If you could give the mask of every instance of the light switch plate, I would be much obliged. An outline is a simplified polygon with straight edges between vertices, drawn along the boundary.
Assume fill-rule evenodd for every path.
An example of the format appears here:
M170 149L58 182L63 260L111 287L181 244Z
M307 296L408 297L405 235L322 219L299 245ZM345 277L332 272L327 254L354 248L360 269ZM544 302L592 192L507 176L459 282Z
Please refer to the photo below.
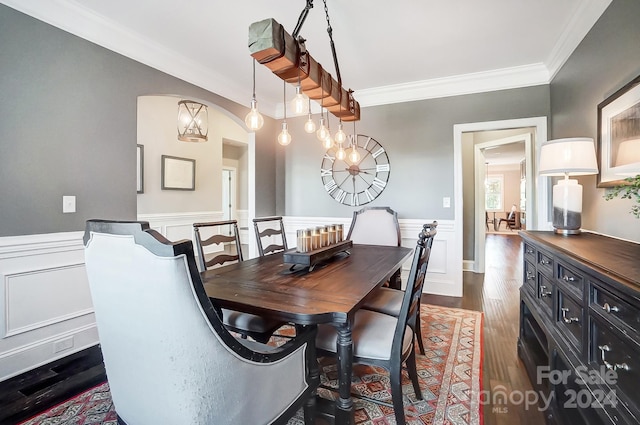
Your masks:
M450 198L448 197L444 197L443 200L443 208L450 208Z
M75 213L76 211L76 197L74 196L63 196L63 213Z

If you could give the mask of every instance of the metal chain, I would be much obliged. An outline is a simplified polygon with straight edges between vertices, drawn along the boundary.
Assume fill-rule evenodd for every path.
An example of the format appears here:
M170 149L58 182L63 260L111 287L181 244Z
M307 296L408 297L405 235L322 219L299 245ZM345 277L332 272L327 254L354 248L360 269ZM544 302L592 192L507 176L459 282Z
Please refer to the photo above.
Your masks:
M328 26L327 31L329 35L330 43L331 48L337 77L338 83L342 86L341 74L340 73L337 56L334 42L332 36L332 28L330 22L329 14L326 0L323 0L327 24Z

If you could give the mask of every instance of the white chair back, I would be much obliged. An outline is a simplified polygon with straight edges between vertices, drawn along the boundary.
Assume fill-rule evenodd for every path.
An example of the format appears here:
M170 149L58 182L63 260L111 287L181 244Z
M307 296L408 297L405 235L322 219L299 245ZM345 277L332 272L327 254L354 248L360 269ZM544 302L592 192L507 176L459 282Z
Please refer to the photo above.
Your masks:
M85 258L102 352L115 408L119 416L129 425L166 424L249 424L272 423L309 387L305 382L305 344L291 356L272 365L245 359L228 345L236 340L224 330L204 292L195 264L191 241L182 241L188 249L180 255L167 254L166 248L174 248L158 242L151 231L142 231L147 223L132 223L140 229L132 235L102 233L99 226L91 227L88 221L85 236Z
M400 230L396 212L387 207L370 207L354 212L352 223L347 237L356 244L400 246Z

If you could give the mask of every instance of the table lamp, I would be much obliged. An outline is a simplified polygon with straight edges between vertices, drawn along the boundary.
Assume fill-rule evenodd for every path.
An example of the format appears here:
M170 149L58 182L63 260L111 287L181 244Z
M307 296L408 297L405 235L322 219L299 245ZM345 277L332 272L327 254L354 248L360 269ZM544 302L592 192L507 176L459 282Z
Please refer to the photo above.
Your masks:
M574 179L569 179L569 176L587 175L598 174L598 169L593 138L567 138L563 139L550 140L541 146L539 175L564 176L564 180L559 180L553 187L553 225L555 233L567 235L580 234L582 206L582 186Z

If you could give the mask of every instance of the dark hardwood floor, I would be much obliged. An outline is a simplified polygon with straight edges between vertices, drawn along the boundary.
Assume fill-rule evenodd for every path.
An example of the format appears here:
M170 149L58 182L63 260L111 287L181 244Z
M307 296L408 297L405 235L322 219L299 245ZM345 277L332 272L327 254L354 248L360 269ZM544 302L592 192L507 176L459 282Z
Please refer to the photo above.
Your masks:
M522 262L521 239L516 233L512 235L494 234L486 234L485 265L485 274L477 274L464 271L464 296L460 298L427 295L423 296L423 302L484 312L483 390L487 396L487 402L484 406L484 425L540 425L545 423L544 415L534 405L527 409L524 403L514 405L510 403L495 405L489 402L493 400L491 396L503 392L508 396L514 391L524 392L533 390L524 366L517 354L517 340L519 332L519 288L522 282ZM511 399L518 401L518 396Z
M431 295L423 295L423 302L484 312L484 342L483 387L488 397L501 391L508 395L513 391L531 391L532 387L523 365L517 355L517 343L519 323L519 289L522 279L522 257L520 236L515 235L488 234L486 241L486 274L464 273L464 296L460 298ZM106 379L99 347L94 347L17 377L0 383L0 425L16 424ZM534 405L526 409L523 404L494 405L489 403L484 406L484 425L540 425L545 423L543 415Z

